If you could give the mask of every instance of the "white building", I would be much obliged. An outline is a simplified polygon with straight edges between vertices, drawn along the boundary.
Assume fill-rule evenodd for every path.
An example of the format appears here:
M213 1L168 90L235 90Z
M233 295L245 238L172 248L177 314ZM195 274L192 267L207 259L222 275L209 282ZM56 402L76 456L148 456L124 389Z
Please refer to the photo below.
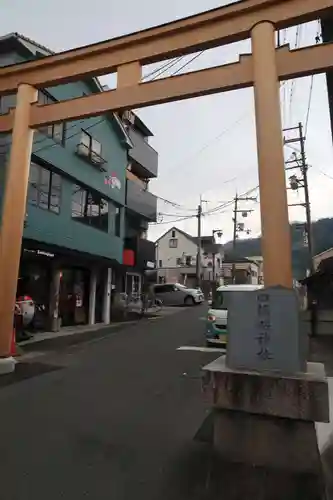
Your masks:
M233 283L240 284L254 284L252 285L262 284L259 279L260 273L260 264L257 262L249 258L226 256L222 264L222 272L223 280L224 284L229 284Z
M261 256L248 256L247 259L258 264L258 284L259 284L263 285L264 283L263 261L263 257Z
M176 282L192 286L196 285L196 268L198 245L198 238L191 235L175 227L173 227L156 240L156 244L157 282ZM223 254L222 246L215 243L214 235L210 236L203 236L201 239L201 277L202 281L212 281L220 279Z

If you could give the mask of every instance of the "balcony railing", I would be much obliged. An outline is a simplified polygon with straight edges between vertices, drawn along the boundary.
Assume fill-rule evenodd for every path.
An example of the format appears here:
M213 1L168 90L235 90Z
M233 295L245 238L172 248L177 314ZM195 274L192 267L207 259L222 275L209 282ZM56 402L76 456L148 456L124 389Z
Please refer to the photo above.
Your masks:
M128 131L129 136L133 144L133 148L129 152L129 157L138 165L136 165L141 172L142 177L149 178L153 178L157 177L158 167L158 154L156 150L150 146L139 133L134 130L131 127Z
M76 154L81 158L82 158L92 165L97 167L102 171L106 171L106 169L104 165L107 161L97 153L95 152L85 144L83 143L78 143L76 149Z
M127 179L126 184L126 202L127 208L136 213L139 214L151 222L156 222L157 216L157 198L153 194L146 190L142 188L140 184L139 184L134 181Z

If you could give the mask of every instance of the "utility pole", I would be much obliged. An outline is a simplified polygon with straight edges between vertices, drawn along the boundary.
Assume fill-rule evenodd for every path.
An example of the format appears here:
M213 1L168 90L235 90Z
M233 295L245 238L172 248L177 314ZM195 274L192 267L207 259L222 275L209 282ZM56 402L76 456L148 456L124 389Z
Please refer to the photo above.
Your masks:
M236 196L234 200L234 213L233 224L234 222L233 231L233 250L235 253L237 234L237 221L238 205L238 201L239 199L236 193Z
M216 282L215 271L215 259L216 255L214 251L212 255L213 259L212 266L213 278L212 280L215 287ZM213 242L215 242L215 235L216 233L218 237L221 238L223 234L223 230L219 229L214 229L212 232L213 238Z
M298 132L298 137L284 140L284 144L299 142L300 146L300 156L298 157L296 151L293 155L293 158L285 163L292 166L286 166L286 171L291 170L300 169L301 173L301 178L299 178L295 175L292 175L289 179L291 190L296 191L300 188L304 188L304 203L292 204L288 206L302 206L305 208L306 216L306 222L305 226L306 230L306 242L308 247L309 257L310 272L314 274L314 268L313 257L314 253L313 248L313 241L311 217L311 209L308 184L308 166L306 161L305 146L305 138L303 135L303 126L300 122L297 127L286 129L284 131L297 130Z
M196 268L197 286L200 287L201 285L201 228L202 206L202 200L200 195L200 202L198 206L197 213L198 226L197 243L197 251Z
M235 255L236 248L236 244L238 236L238 233L243 232L248 235L250 234L251 230L245 228L245 223L238 223L238 213L241 213L243 218L247 218L248 214L253 212L253 210L245 209L239 209L239 202L244 201L252 201L256 202L258 198L252 197L240 197L236 194L234 201L234 207L233 214L234 212L233 223L233 252ZM235 263L233 263L232 268L232 282L235 283L235 273L236 269L235 267Z

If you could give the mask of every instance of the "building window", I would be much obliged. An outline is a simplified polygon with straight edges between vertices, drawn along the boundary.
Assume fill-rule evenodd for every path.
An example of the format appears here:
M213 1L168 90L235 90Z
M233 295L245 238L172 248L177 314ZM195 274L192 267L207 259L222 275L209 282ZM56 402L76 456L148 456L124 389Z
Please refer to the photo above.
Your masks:
M159 268L162 268L162 260L159 260Z
M81 154L85 156L94 164L101 164L105 162L102 158L101 153L102 155L102 147L101 143L84 130L82 130L79 147Z
M121 223L121 212L120 207L111 202L109 202L110 219L111 227L111 231L115 236L120 237Z
M65 128L65 123L61 122L63 123L52 124L45 127L39 128L40 132L50 137L55 141L63 145L65 144L66 137ZM55 98L43 90L44 91L39 91L38 98L38 103L42 105L53 104L51 103L59 102Z
M174 238L173 238L169 240L169 247L172 248L177 248L178 246L178 239Z
M13 110L16 106L16 94L11 94L13 95L1 96L0 99L0 113L1 115L9 113L12 108Z
M176 231L174 230L172 230L172 235L171 233L172 238L175 238L176 236Z
M186 266L191 266L192 261L192 257L190 256L186 256Z
M176 260L176 264L177 266L181 266L182 262L182 259L181 258L177 258Z
M32 162L30 168L28 195L28 203L30 204L56 213L60 213L61 187L61 176L37 164Z
M108 232L109 223L108 222L108 216L109 202L103 198L97 193L78 185L74 185L72 193L72 218L75 220L94 227L103 231Z

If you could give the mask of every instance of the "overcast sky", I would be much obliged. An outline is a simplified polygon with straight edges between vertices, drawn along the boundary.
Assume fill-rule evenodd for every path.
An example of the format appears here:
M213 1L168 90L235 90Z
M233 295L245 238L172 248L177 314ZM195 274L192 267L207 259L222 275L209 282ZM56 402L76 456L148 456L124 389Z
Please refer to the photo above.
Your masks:
M253 89L249 89L143 109L137 112L155 134L151 144L159 151L159 178L151 183L151 192L182 206L176 207L159 200L159 223L150 227L149 235L152 240L174 225L195 235L197 222L194 217L173 223L177 218L193 214L201 196L208 202L203 205L204 211L208 212L233 199L237 190L240 195L257 186L258 182L253 96ZM125 0L96 0L91 4L86 4L80 0L59 0L52 6L44 0L2 0L0 22L1 34L16 31L29 37L55 51L60 51L92 43L142 29L189 15L221 5L221 0L169 0L165 2ZM325 76L319 75L314 78L311 105L308 124L306 151L310 165L309 178L313 220L332 215L331 195L333 188L333 153ZM306 121L312 79L306 78L285 85L281 92L284 127L296 126L299 121ZM246 42L206 52L189 64L182 72L225 63L237 60L240 53L248 51L251 45ZM224 229L223 242L232 238L232 220L231 205L203 218L203 234L211 234L212 229ZM313 44L318 30L318 23L313 23L281 34L293 47ZM257 236L260 232L259 204L249 203L242 206L255 211L246 219L247 227ZM290 220L304 220L304 209L292 207L290 211ZM167 76L185 64L192 56L188 56L162 75ZM302 191L298 194L290 195L290 203L302 202ZM103 83L113 84L113 77L103 77ZM293 152L290 148L286 148L286 158ZM156 67L145 69L145 73L149 72Z

